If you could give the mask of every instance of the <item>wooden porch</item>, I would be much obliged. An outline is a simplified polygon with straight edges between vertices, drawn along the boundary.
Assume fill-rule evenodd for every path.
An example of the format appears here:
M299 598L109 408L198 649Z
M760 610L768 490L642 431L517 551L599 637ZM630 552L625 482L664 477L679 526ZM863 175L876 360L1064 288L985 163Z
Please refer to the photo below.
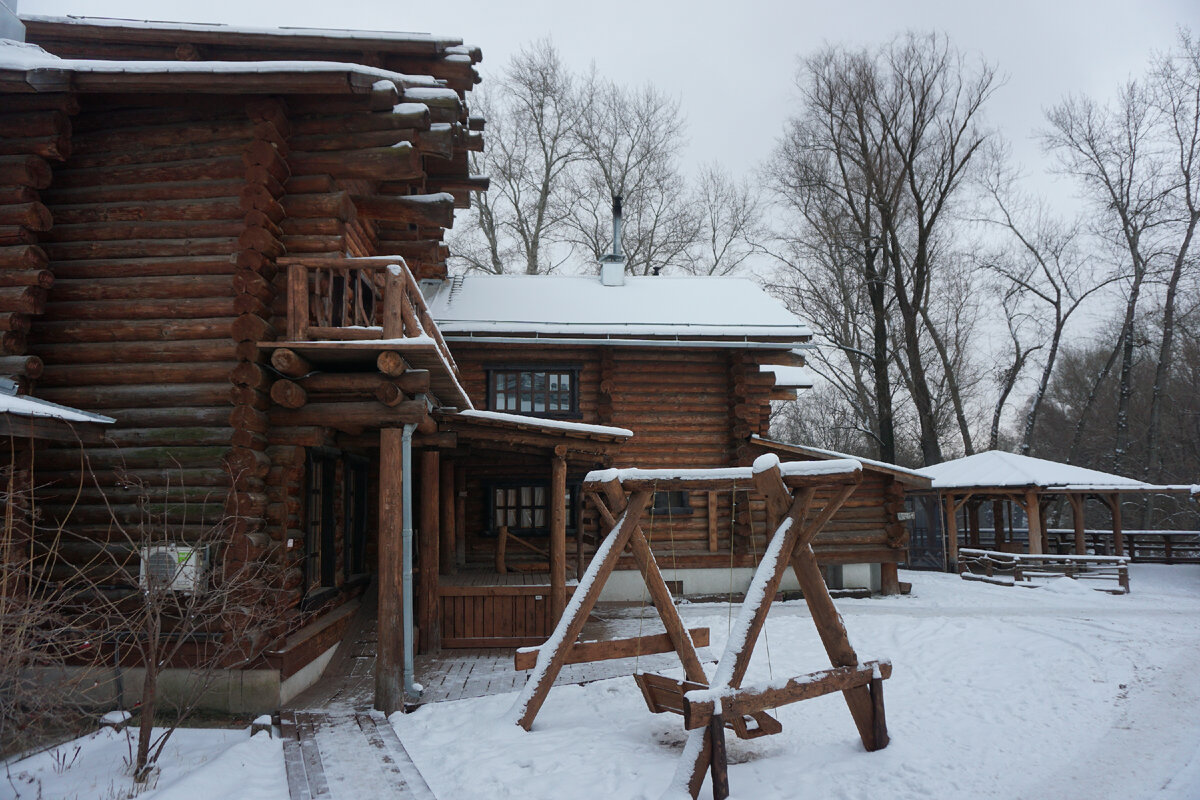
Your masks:
M441 647L451 649L490 647L507 648L539 645L550 635L557 620L551 600L553 587L550 573L512 572L502 574L491 572L465 572L440 577L438 595L440 609ZM576 582L567 580L565 596L570 597Z

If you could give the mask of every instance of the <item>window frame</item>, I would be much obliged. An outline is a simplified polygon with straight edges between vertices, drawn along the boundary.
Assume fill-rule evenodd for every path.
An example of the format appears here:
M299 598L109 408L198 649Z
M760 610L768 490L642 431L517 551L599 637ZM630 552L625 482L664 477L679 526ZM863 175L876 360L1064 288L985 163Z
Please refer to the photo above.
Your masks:
M694 510L690 503L690 492L686 490L663 490L654 492L650 503L647 507L646 513L655 516L689 516L693 514ZM660 497L666 500L660 504Z
M519 527L509 526L509 532L524 537L548 537L550 533L550 502L551 488L548 481L528 480L515 480L491 482L485 485L486 497L486 508L488 525L484 534L489 537L497 537L500 525L497 520L496 491L517 490L519 499L521 489L530 489L531 497L536 489L542 489L545 497L544 513L545 525L541 527ZM569 535L576 530L577 508L576 498L580 496L580 484L567 483L566 487L565 508L566 530Z
M487 401L487 408L497 412L518 414L524 416L557 419L582 419L579 384L582 367L578 364L546 363L504 363L485 366ZM520 411L521 397L521 375L541 373L546 376L545 383L546 411L532 411L532 389L531 392L531 411ZM566 374L570 376L570 386L568 392L568 409L551 411L549 407L550 403L549 376L552 374ZM507 373L517 373L517 409L500 408L497 399L497 376Z

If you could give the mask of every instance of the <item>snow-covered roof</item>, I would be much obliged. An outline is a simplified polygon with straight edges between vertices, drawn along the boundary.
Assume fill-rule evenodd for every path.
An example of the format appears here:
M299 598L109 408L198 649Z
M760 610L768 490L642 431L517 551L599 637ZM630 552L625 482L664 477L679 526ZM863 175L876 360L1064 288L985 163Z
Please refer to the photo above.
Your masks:
M389 81L407 98L406 90L423 91L434 90L440 93L454 93L430 76L404 74L348 62L301 60L251 61L177 61L81 59L64 59L52 54L35 44L10 40L0 40L0 70L47 71L108 75L151 75L156 74L249 76L282 73L347 73L359 76L364 80Z
M21 14L22 21L33 24L68 25L82 27L143 30L149 32L181 32L226 35L231 34L288 37L307 37L331 40L382 42L443 44L448 47L461 44L460 38L437 36L426 33L340 29L322 29L298 27L283 27L273 28L236 26L220 23L191 23L167 21L126 19L105 17L30 15Z
M855 459L867 469L890 474L907 484L927 489L930 485L930 478L921 471L910 469L893 464L817 447L776 441L753 434L750 440L752 444L778 452L791 453L818 459Z
M991 450L923 468L919 472L931 478L935 489L948 489L982 487L1031 487L1083 491L1148 491L1161 488L1141 481L1074 465L995 450Z
M800 341L812 336L810 328L750 279L725 277L627 277L623 286L605 286L594 276L469 275L443 282L429 302L430 312L448 339L460 334L574 335L588 337L787 337Z
M14 396L0 392L0 413L17 416L55 419L67 422L110 424L116 422L113 418L64 406L27 396Z
M634 435L633 431L624 428L521 415L501 412L478 410L462 410L453 415L460 418L499 422L573 433L629 438Z

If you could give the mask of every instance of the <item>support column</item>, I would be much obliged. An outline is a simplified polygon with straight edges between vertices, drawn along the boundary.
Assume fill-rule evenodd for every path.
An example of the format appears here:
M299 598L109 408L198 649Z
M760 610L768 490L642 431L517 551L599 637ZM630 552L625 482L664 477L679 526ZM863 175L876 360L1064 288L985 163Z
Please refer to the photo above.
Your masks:
M439 573L445 575L453 574L456 570L456 563L455 475L455 465L449 458L441 459L439 484L440 518Z
M560 445L555 450L551 465L551 480L549 500L550 506L550 545L551 623L556 625L566 607L566 561L565 557L566 541L566 463L565 459L566 449Z
M998 550L1002 550L1002 545L1005 538L1005 513L1004 504L1002 500L993 499L992 503L993 525L994 536L993 549Z
M1037 491L1031 489L1025 493L1025 507L1028 523L1028 555L1043 554L1042 539L1042 527L1040 503Z
M454 528L455 554L455 563L460 568L466 566L466 542L465 538L466 520L465 506L466 496L466 473L465 466L456 465L454 471L454 479L453 483L454 491L455 524Z
M979 515L980 503L977 501L970 501L967 505L967 522L971 547L976 548L980 548L980 526Z
M945 516L946 554L948 571L957 571L958 541L957 512L954 494L947 494L944 499L945 507Z
M1072 508L1072 515L1074 528L1075 554L1080 555L1086 555L1086 544L1085 527L1083 505L1083 496L1075 494L1068 494L1067 498Z
M435 652L440 648L440 607L438 595L438 578L440 534L439 529L439 452L434 449L424 449L421 455L421 484L419 514L419 550L420 566L417 605L420 631L419 642L419 653Z
M1115 493L1111 495L1111 501L1112 525L1114 537L1114 546L1117 556L1125 556L1124 540L1122 526L1121 502L1119 493Z
M403 430L399 428L383 428L380 433L378 557L377 589L378 593L378 609L374 707L388 715L403 707L403 639L402 552L403 523L402 514L402 446Z

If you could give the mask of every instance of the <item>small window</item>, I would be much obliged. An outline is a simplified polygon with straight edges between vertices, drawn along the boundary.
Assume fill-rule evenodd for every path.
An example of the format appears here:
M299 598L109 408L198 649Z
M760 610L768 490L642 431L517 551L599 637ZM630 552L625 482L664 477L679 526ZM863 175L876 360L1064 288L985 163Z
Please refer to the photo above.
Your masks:
M491 370L489 382L489 401L491 410L525 415L554 417L578 415L578 370L562 368L533 369L504 368Z
M496 486L491 489L491 527L493 534L500 526L507 526L510 532L525 535L547 535L549 531L549 487L542 485ZM566 490L566 528L574 528L574 487L568 486Z
M692 513L688 492L684 490L677 490L673 491L655 491L649 513L667 515L686 515Z
M305 592L310 594L319 589L334 586L336 573L336 521L334 512L335 506L337 457L313 450L309 450L306 477L305 558Z

